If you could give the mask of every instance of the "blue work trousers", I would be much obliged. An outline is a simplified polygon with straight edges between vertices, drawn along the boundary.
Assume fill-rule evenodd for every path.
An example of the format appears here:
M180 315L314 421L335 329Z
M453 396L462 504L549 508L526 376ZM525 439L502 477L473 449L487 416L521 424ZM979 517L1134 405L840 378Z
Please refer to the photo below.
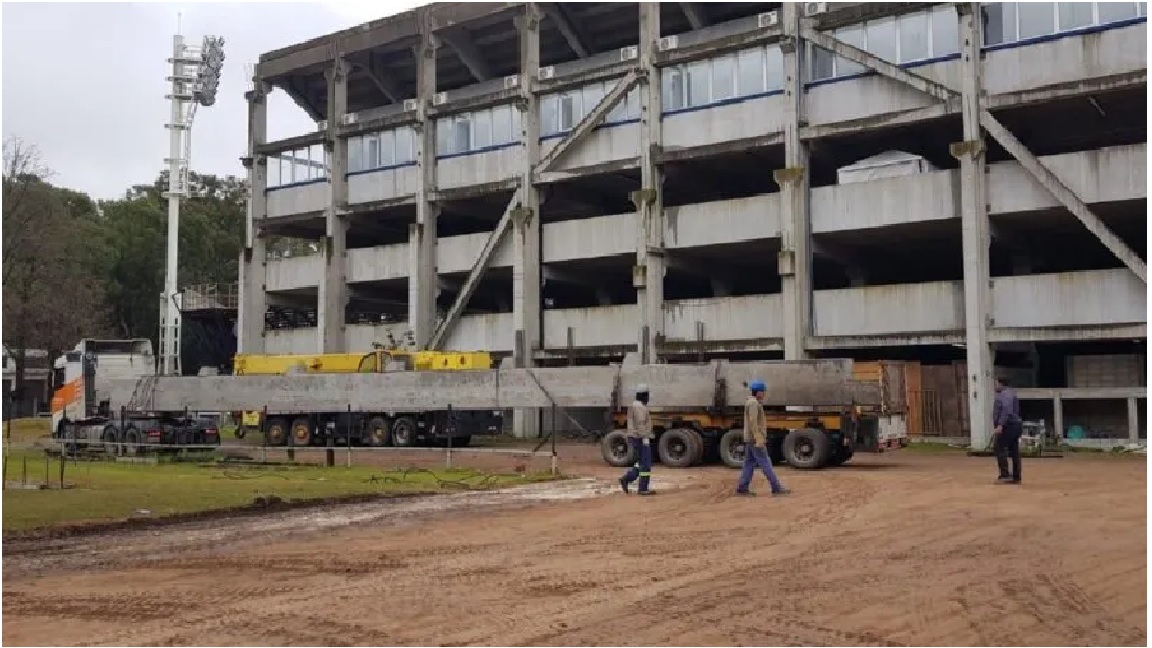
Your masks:
M638 487L640 492L648 491L651 477L652 455L651 446L643 443L642 439L636 438L630 438L629 442L632 447L637 453L638 460L633 467L628 470L624 476L625 483L630 484L639 477L639 482Z
M768 480L774 493L780 491L782 487L775 473L766 448L753 446L750 442L745 445L746 450L742 470L737 487L737 492L742 493L747 492L757 467L761 469Z

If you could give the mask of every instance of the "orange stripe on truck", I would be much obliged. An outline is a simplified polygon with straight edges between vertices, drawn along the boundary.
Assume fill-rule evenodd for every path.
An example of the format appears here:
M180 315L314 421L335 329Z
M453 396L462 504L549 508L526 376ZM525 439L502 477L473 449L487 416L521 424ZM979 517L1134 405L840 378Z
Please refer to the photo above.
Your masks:
M78 401L80 396L83 382L83 378L78 378L66 383L54 392L51 399L51 411L54 413L64 410L67 406L71 405Z

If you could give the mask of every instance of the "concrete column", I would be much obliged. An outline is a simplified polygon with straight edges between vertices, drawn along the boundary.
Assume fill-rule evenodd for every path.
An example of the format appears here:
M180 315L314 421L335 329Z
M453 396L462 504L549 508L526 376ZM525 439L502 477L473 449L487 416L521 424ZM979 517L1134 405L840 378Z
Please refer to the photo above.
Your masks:
M993 387L993 355L988 340L991 313L989 263L990 236L987 207L985 146L980 122L982 79L982 63L981 56L982 30L978 5L974 3L955 4L960 15L962 113L964 141L952 144L952 154L960 161L961 171L960 205L962 225L967 374L969 401L971 448L985 448L991 436Z
M641 189L630 196L637 210L637 261L633 274L633 283L637 290L637 300L641 315L638 348L641 360L645 364L659 362L658 348L664 337L664 280L666 272L664 247L663 169L658 165L657 156L662 146L662 101L659 71L655 66L654 59L660 34L660 3L645 2L639 4L639 23L640 27L638 64L642 73L639 82L641 131L640 138Z
M542 274L540 214L541 196L534 183L534 169L540 159L540 131L538 101L535 91L540 61L540 32L541 14L537 3L525 3L523 14L515 19L520 38L520 85L521 135L524 153L520 176L520 203L514 210L512 218L513 272L512 303L513 321L513 361L516 367L530 367L534 365L534 352L541 347L542 327L541 294ZM520 438L533 438L540 434L540 411L535 409L518 409L513 412L513 435Z
M806 339L811 333L811 233L809 213L809 176L807 143L800 139L800 129L805 123L804 101L805 57L800 37L801 5L797 3L785 3L782 8L784 37L781 43L784 71L785 118L784 125L785 167L774 172L774 178L781 188L782 219L781 248L778 257L778 271L782 281L785 359L802 359L806 357Z
M259 229L260 224L266 216L267 158L255 149L267 141L267 96L271 90L270 85L255 77L253 89L245 93L248 104L248 150L244 162L248 177L248 195L245 230L245 246L241 253L239 285L239 305L237 327L238 352L259 354L264 352L264 322L268 304L266 293L266 241Z
M1134 397L1127 398L1127 409L1128 437L1130 442L1139 442L1139 420L1138 399Z
M347 139L337 136L338 129L347 110L347 80L351 66L339 55L326 73L328 84L327 136L324 144L329 160L330 203L326 211L326 231L321 246L325 264L324 279L320 282L318 300L318 319L320 348L323 353L337 353L346 351L346 325L345 314L348 301L348 289L346 279L346 242L348 226L346 211L348 202L346 177L348 165Z
M1054 425L1059 436L1063 439L1064 433L1064 414L1062 398L1058 393L1053 399L1054 421Z
M436 140L435 121L426 115L436 92L436 51L439 43L432 33L430 24L424 26L422 39L416 50L417 62L418 119L416 126L416 157L421 176L416 195L416 220L409 228L409 248L410 254L409 279L408 324L417 346L422 348L427 344L436 327L436 300L439 289L436 263L438 206L434 201L436 177Z

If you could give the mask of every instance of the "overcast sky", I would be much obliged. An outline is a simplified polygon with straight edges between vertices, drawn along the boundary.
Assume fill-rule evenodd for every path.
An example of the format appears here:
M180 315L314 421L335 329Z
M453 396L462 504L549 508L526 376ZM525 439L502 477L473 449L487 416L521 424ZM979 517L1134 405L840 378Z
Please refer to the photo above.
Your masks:
M248 69L262 53L408 9L421 2L364 0L325 3L4 3L2 11L3 97L2 130L38 147L44 162L55 172L52 181L102 199L118 199L130 185L151 182L159 173L168 154L168 87L169 63L178 13L182 13L182 30L188 44L198 45L204 35L224 36L226 59L215 106L198 109L192 139L192 169L197 172L242 175L239 159L246 149L247 107L244 97ZM269 140L273 140L314 130L315 124L285 95L277 90L269 103Z

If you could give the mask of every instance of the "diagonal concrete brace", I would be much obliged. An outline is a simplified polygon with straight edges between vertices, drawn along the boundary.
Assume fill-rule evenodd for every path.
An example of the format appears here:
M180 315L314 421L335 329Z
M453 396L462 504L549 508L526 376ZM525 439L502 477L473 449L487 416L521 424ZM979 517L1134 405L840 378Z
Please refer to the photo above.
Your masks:
M534 175L548 171L577 144L603 122L609 113L641 79L642 73L637 70L632 70L622 78L616 85L554 148L541 158L534 170Z

